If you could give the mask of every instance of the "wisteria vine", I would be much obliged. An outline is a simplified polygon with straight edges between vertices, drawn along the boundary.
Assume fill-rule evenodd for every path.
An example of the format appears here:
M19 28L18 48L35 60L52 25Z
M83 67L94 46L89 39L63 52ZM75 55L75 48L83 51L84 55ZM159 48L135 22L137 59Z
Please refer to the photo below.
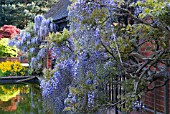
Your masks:
M137 89L134 87L137 85L135 81L143 86L144 81L138 81L136 78L140 77L143 73L147 75L147 71L143 70L140 66L142 62L139 63L139 73L136 75L136 71L130 72L132 70L128 70L127 66L135 66L133 70L136 70L135 58L129 58L135 51L134 47L138 45L138 37L134 37L133 30L138 34L135 29L134 28L139 25L130 26L125 25L118 21L121 21L115 16L120 17L123 15L127 15L134 18L135 23L141 22L147 25L149 24L137 18L143 10L143 8L139 7L134 11L134 15L129 11L119 6L112 0L73 0L73 2L69 9L68 17L70 26L69 31L67 29L63 29L63 33L56 31L57 24L56 26L51 19L45 19L42 15L37 15L34 20L34 24L32 27L32 32L24 31L20 33L20 39L17 43L17 45L22 51L27 53L30 58L30 65L32 69L43 71L43 78L41 81L42 94L45 106L54 113L61 113L64 111L69 113L73 112L80 113L98 112L98 109L103 110L108 107L111 107L118 104L128 105L129 108L136 107L141 109L144 107L142 102L136 101ZM115 87L122 86L121 91L123 96L113 96L113 94L109 94L112 95L112 99L108 97L108 88L112 83ZM51 57L55 63L54 68L52 69L45 68L46 65L42 63L46 58L50 51ZM128 91L130 90L134 91L134 88L136 89L134 95ZM119 102L113 103L113 99L119 99ZM133 86L125 86L130 83ZM125 75L127 76L127 80L125 80ZM125 90L126 88L126 96L125 98ZM127 96L130 99L126 99Z

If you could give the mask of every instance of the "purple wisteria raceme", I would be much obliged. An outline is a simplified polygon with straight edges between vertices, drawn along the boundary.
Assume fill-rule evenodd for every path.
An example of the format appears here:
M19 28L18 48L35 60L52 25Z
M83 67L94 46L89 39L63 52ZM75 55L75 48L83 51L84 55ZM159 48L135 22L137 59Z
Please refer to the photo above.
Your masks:
M26 33L24 32L26 31L21 31L20 34L21 39L24 35Z
M21 48L22 44L19 40L16 44L17 48Z
M44 39L49 33L50 32L54 32L56 28L56 26L57 25L53 24L52 20L53 21L52 19L46 19L41 15L37 15L34 19L35 25L34 23L34 28L33 28L35 33L39 36L37 37L41 37L39 38Z
M35 48L30 48L29 52L30 54L34 54L35 52Z
M49 19L43 19L41 25L42 26L46 27L44 26L48 27L49 27L49 26L51 22L51 20Z
M43 27L40 27L39 32L39 37L41 38L45 36L45 31Z
M25 36L27 40L30 40L31 38L31 34L30 33L26 33L26 35Z
M32 43L30 41L27 41L27 46L28 46Z
M101 45L101 41L100 38L101 40L101 35L99 27L98 29L97 27L94 33L94 38L96 42L95 43L95 44L97 47L100 43Z
M49 27L49 31L52 32L56 32L57 28L58 28L57 24L56 24L51 21Z
M36 44L40 44L41 43L41 39L39 37L35 37L35 42Z
M25 40L27 40L25 35L24 35L21 40L23 43L27 41Z
M32 57L31 59L30 66L32 69L36 68L36 65L37 61L35 57Z
M143 12L144 8L140 7L135 7L134 14L134 15L138 16L139 14Z
M37 55L37 59L39 60L46 57L47 55L47 49L45 48L41 48L43 49L40 49Z
M8 43L9 46L14 46L16 43L16 41L14 40L10 40Z
M27 47L23 46L25 47L22 47L22 52L25 52L23 53L27 52Z
M36 44L36 39L34 38L31 39L31 44Z
M42 21L44 17L41 15L37 15L36 17L35 15L34 22L37 26L40 26L41 22Z
M103 2L101 3L108 6L115 6L116 4L115 5L115 0L99 0Z
M56 64L55 69L59 69L54 73L54 76L52 77L47 81L42 81L41 83L41 87L43 91L41 92L43 93L42 95L46 105L49 107L53 107L52 110L56 113L58 113L64 109L64 100L67 96L67 95L64 91L66 90L68 85L72 82L73 78L72 73L72 69L75 64L75 62L71 59L73 58L69 58ZM53 105L54 104L56 105Z
M111 34L112 31L107 28L110 28L111 23L109 19L104 19L108 17L106 15L109 15L108 11L114 11L114 9L112 8L108 9L106 6L104 10L102 5L115 5L114 0L100 0L93 2L95 1L88 1L84 0L86 1L76 1L73 6L72 5L69 11L68 18L69 18L71 23L70 28L75 33L73 37L76 39L76 45L78 44L79 46L75 46L76 48L78 47L84 49L82 48L86 48L86 50L94 50L99 47L100 44L101 46L102 37L100 36L104 33L105 34ZM105 17L99 17L98 17L97 13L98 14L100 15L100 11L106 14ZM106 45L111 43L108 42L104 43L106 44ZM101 18L103 18L103 22L103 24ZM105 38L109 38L111 36L109 36ZM104 20L106 20L108 21L104 21ZM103 30L103 31L101 30L102 28ZM94 21L95 23L92 22ZM101 22L101 26L100 24ZM90 21L87 21L88 20ZM98 24L100 25L97 25Z
M54 24L52 23L50 23L50 32L54 31Z
M86 85L93 84L93 80L89 79L86 80Z
M56 32L58 28L58 25L54 23L53 28L54 28L54 32Z
M40 63L38 63L38 69L41 69L42 68L42 64Z
M35 25L34 23L34 32L37 33L41 24L41 23L44 18L42 15L37 15L36 17L35 15L34 21Z

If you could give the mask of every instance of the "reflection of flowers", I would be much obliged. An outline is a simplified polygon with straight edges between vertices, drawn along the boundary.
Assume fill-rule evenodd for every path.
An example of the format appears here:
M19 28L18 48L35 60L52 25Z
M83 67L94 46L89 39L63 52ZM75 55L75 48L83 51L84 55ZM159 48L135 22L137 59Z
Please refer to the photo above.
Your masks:
M20 95L14 95L16 96L7 101L1 101L0 99L0 108L5 111L15 111L17 108L17 103L20 102L20 97L21 99Z
M29 92L29 90L28 85L24 86L16 86L12 85L14 86L8 85L0 85L0 109L2 109L2 110L7 112L8 111L15 111L17 109L17 105L20 101L22 99L20 95L21 94L28 94Z
M25 94L29 93L29 91L28 86L14 86L4 85L0 85L0 100L3 101L7 101L14 97L20 93L24 93Z
M4 76L13 75L25 75L25 67L22 66L20 62L14 61L16 62L9 61L5 61L7 62L1 62L0 65L0 69Z
M22 87L9 86L5 85L1 85L0 88L0 100L3 101L7 101L19 94L22 88Z
M12 91L8 91L8 93L0 94L0 100L4 102L6 102L10 100L12 98L16 97L20 92L20 90L14 90Z
M13 111L17 109L17 104L20 100L20 94L19 96L21 89L24 87L17 87L13 86L1 85L0 88L0 108L5 111Z

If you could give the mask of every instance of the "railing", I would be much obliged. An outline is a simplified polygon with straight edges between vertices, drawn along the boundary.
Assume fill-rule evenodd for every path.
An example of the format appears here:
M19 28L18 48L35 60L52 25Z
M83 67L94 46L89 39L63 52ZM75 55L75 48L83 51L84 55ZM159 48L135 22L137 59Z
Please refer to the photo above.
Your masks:
M155 114L159 113L160 114L169 114L170 110L170 106L169 108L170 103L169 102L170 98L170 94L169 89L170 91L169 85L170 87L170 81L168 81L168 83L163 86L159 88L155 88L153 91L147 92L143 95L143 101L144 107L141 112L140 110L139 112L135 111L135 113L133 112L132 114L137 114L141 113L142 114L146 114L150 113ZM111 101L113 104L117 102L122 103L120 102L118 102L122 99L117 97L125 94L125 89L124 91L120 84L115 84L113 83L117 81L117 82L125 80L125 78L118 77L114 78L111 78L113 79L109 82L108 83L105 88L105 91L108 97L107 99L110 103ZM121 108L119 108L115 106L116 107L112 107L112 110L114 110L114 114L121 114L122 112ZM165 80L158 80L153 84L159 85L160 83L164 83ZM125 108L125 106L122 107Z

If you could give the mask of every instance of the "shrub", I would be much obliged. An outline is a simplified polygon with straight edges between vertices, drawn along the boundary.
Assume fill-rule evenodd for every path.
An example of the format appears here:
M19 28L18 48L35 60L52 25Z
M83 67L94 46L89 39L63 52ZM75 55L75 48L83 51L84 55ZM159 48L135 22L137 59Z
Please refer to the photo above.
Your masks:
M16 47L15 46L13 47L8 46L8 40L10 39L6 38L4 38L0 40L0 57L16 57L18 55L18 51Z
M0 65L0 70L1 74L0 72L1 76L14 76L21 75L25 75L25 70L26 72L25 67L22 66L20 62L13 62L8 61L4 62L1 62Z
M21 31L17 28L15 27L17 26L9 25L4 25L4 26L0 28L0 39L3 38L10 38L10 39L19 34L20 32Z

